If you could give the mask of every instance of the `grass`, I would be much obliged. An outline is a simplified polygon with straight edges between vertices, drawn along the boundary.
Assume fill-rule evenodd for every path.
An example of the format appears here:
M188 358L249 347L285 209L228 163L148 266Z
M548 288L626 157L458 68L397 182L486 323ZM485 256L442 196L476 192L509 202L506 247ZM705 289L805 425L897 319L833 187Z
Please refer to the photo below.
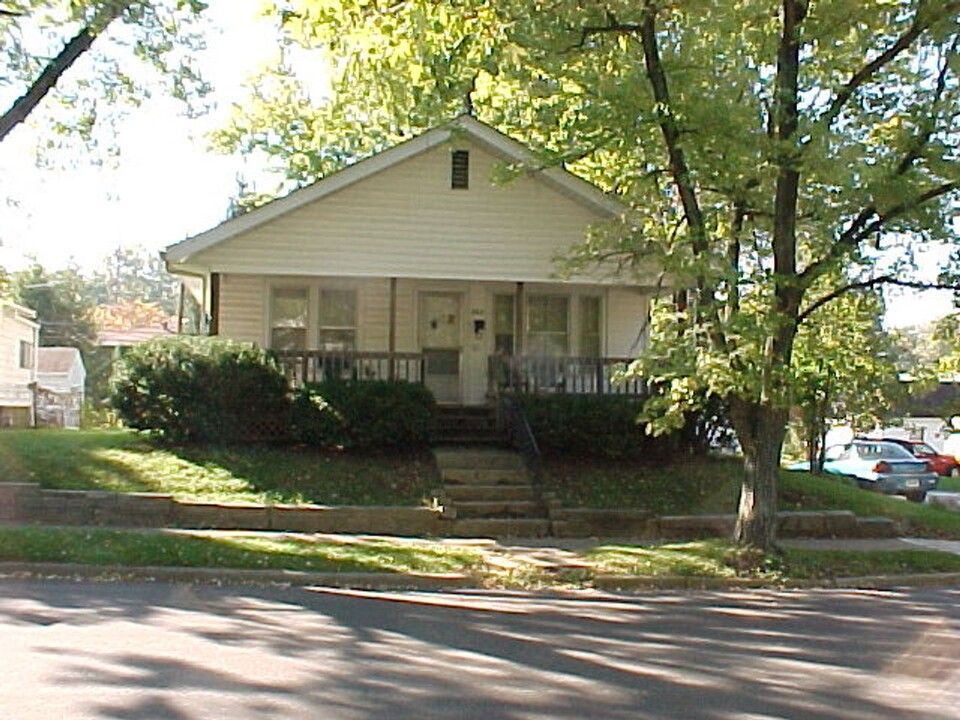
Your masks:
M578 461L547 459L544 464L544 486L568 506L634 508L643 509L657 515L736 513L742 469L741 461L734 458L694 458L654 466L628 461ZM960 515L939 506L922 505L861 489L836 476L815 476L808 473L783 471L780 477L779 510L848 510L859 516L884 516L894 519L908 531L932 537L960 538ZM960 483L957 478L942 478L938 488L948 489Z
M312 450L250 446L233 448L163 447L151 444L134 432L121 431L6 430L0 433L0 479L36 482L50 489L90 489L120 492L152 492L172 494L177 500L209 502L302 503L350 505L418 505L438 481L432 459L427 454L400 456L362 456L345 453L324 453Z
M0 527L0 561L52 562L111 567L187 567L328 572L439 573L467 573L485 586L589 586L596 575L733 579L738 576L756 578L775 584L797 580L911 573L960 572L960 556L928 551L882 551L866 552L826 551L786 548L781 555L748 572L738 572L733 566L737 554L730 542L715 540L644 546L604 545L584 553L585 567L573 573L550 574L538 566L521 564L505 574L500 563L486 563L486 549L436 541L380 538L352 538L337 542L308 535L256 533L214 533L182 531L149 531L52 527Z
M352 539L339 542L319 541L307 535L251 533L210 533L179 531L150 531L49 527L0 527L0 560L13 561L74 563L83 565L189 567L351 572L355 571L448 573L468 571L482 563L482 556L476 550L435 543L382 539Z

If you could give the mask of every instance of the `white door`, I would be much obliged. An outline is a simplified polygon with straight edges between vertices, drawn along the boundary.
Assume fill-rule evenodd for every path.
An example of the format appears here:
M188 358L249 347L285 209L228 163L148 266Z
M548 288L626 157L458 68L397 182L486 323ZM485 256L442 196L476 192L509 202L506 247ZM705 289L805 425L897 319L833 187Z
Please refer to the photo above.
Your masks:
M461 399L461 333L460 296L452 293L424 293L420 295L419 320L419 334L420 346L425 358L424 382L439 403L459 403Z

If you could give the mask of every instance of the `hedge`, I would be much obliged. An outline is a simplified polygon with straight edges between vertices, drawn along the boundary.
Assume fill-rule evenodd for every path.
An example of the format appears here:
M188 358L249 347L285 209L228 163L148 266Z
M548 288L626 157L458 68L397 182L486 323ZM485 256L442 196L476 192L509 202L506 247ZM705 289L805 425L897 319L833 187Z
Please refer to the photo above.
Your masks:
M429 445L434 431L436 403L430 391L421 384L391 381L332 380L308 385L298 392L294 400L293 423L294 436L301 442L315 446L338 446L352 448L415 448Z
M268 353L250 344L210 337L177 337L152 340L131 349L118 361L111 383L110 402L123 423L129 427L150 432L168 441L176 443L231 443L266 440L283 440L289 436L290 406L287 382L280 368Z

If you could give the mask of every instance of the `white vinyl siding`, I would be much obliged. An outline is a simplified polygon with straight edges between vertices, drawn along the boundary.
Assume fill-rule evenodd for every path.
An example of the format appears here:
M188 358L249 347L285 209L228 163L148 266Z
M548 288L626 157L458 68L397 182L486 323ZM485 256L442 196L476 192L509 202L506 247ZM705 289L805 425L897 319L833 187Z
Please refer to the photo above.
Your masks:
M37 325L23 317L20 310L13 305L0 300L0 407L32 407L33 397L30 385L36 378L36 367ZM30 366L21 368L21 359L26 345L30 348Z
M450 147L439 146L197 254L190 262L226 273L259 273L267 270L274 275L301 275L308 269L319 274L359 277L444 278L548 281L556 271L555 256L583 239L587 227L598 220L597 213L535 178L523 175L504 185L495 185L489 180L499 160L475 144L470 148L471 180L469 192L450 190Z
M262 276L256 275L223 275L220 281L220 335L240 341L263 344L265 340L264 320L269 298L268 289Z
M648 330L649 296L638 289L611 289L607 291L605 314L605 325L607 336L607 346L604 354L610 357L635 357L641 348L646 346Z

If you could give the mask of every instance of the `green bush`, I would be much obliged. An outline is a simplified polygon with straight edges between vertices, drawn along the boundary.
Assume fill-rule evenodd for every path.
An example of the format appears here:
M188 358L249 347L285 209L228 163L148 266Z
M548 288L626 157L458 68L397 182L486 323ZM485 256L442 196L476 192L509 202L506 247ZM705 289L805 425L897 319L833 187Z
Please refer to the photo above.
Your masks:
M158 338L133 348L118 362L111 384L111 403L123 423L129 427L152 432L170 442L226 443L284 439L289 430L290 408L287 382L278 365L266 352L248 344L216 338Z
M675 436L651 438L637 421L643 400L623 396L567 395L523 396L521 404L541 452L548 455L568 453L587 456L616 458L662 456L676 451L677 444Z
M420 384L384 381L338 381L311 384L300 390L294 400L293 423L294 436L300 441L313 446L339 446L355 448L413 448L428 445L432 437L435 418L435 401L430 391Z

